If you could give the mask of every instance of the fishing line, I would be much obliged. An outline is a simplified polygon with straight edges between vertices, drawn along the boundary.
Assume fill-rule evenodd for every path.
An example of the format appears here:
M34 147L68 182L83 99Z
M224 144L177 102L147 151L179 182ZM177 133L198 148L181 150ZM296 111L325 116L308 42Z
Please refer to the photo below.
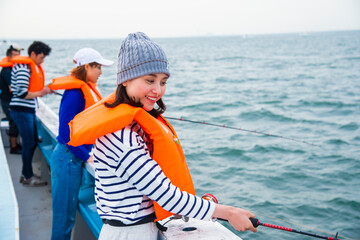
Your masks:
M299 140L292 138L286 137L279 135L262 132L263 131L252 130L241 128L223 125L220 124L210 123L203 121L198 121L181 118L170 117L166 117L166 119L168 119L186 122L206 125L218 127L231 129L241 131L257 134L267 136L273 137L280 138L306 144L320 147L320 145L301 140Z
M306 144L320 147L320 145L301 140L299 140L292 138L286 137L279 135L267 133L255 130L251 130L229 126L212 123L210 123L203 121L198 121L190 120L182 118L168 117L165 118L167 119L176 120L180 121L206 125L218 127L231 129L241 131L257 134L265 136L280 138ZM64 94L59 93L56 91L52 91L53 94L61 96Z

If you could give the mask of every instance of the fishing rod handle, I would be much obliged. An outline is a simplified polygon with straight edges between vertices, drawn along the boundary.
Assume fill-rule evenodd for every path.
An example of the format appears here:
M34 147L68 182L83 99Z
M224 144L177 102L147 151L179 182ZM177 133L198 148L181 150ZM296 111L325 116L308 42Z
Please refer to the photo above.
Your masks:
M250 222L251 221L253 226L256 228L260 225L260 223L258 219L256 218L250 218Z
M257 218L249 218L249 219L254 227L257 228L260 224L261 226L261 224ZM218 218L218 220L225 221L227 222L228 220L220 218Z
M256 228L260 225L262 225L262 222L261 224L257 218L249 218L249 219L254 227ZM228 221L227 219L217 218L219 220L228 222Z

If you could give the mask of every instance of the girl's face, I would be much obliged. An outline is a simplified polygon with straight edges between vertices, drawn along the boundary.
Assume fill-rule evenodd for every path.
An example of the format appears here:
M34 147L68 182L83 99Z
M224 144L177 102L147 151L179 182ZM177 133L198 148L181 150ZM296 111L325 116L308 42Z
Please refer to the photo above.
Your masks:
M85 64L85 69L87 73L86 75L87 81L95 83L97 83L97 81L100 75L102 74L101 65L90 66L89 64Z
M140 102L143 106L146 111L151 111L154 107L155 103L164 95L166 88L166 83L168 78L169 78L167 74L161 73L151 74L139 77L122 83L123 86L126 87L126 92L130 98L135 98L135 100Z

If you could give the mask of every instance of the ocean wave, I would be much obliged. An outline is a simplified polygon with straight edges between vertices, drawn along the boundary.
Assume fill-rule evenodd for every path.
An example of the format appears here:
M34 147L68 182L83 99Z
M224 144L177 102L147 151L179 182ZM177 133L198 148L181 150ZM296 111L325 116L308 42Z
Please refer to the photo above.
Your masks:
M352 139L355 141L360 141L360 136L357 136Z
M360 61L360 56L353 56L355 57L348 56L350 57L345 57L339 58L339 61L345 60L350 61ZM354 49L355 51L357 50L355 49Z
M349 143L342 139L329 139L331 140L327 140L326 143L332 145L349 145Z
M241 149L237 149L226 147L217 147L219 148L214 148L212 149L213 153L210 155L215 156L220 156L226 158L234 156L237 157L242 157L242 161L244 159L243 156L246 151Z
M216 61L226 61L241 60L253 60L253 58L242 56L233 56L229 57L225 57L217 58L213 59Z
M339 127L339 129L343 130L354 131L358 129L359 129L359 125L357 123L353 122L346 124Z
M298 101L298 106L323 107L334 107L338 108L351 107L356 107L357 105L353 103L345 103L341 101L314 101L304 100L302 99Z
M215 82L224 84L227 83L238 83L236 84L248 81L248 79L245 80L245 79L232 78L228 77L219 77L215 79ZM258 80L260 80L259 78Z
M270 152L274 154L274 153L291 154L296 154L296 155L305 153L307 151L305 151L301 149L291 149L283 147L273 146L264 146L256 144L250 149L246 151L249 151L247 152L262 153L268 153Z
M259 110L254 111L242 112L239 116L239 118L242 119L254 121L261 120L268 120L280 122L297 122L297 120L290 117L285 116L280 114L277 114L269 110L261 109Z
M360 207L360 202L359 200L355 200L346 198L338 197L333 197L327 201L330 205L338 208L341 207L346 206L347 209L350 208L354 211L359 211Z

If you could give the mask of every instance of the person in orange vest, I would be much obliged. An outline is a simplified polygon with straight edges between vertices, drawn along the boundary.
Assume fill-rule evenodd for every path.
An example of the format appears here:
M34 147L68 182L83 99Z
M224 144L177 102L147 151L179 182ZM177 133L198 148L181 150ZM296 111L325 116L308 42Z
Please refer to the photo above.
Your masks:
M63 89L65 89L61 100L59 112L59 127L57 139L57 144L51 156L51 178L52 200L52 240L70 240L72 229L75 223L75 219L78 200L78 196L82 177L82 167L84 162L92 161L92 156L90 153L92 149L92 145L83 145L76 147L70 146L66 143L70 140L70 133L68 124L76 115L96 102L102 99L102 97L97 86L98 79L102 73L102 66L109 66L113 64L113 61L107 60L102 57L99 52L91 48L83 48L76 52L73 58L75 66L71 71L69 76L55 78L48 87L53 91Z
M18 128L22 142L22 159L23 165L22 170L22 174L19 181L25 186L42 186L47 185L47 181L42 181L39 176L34 174L32 166L32 158L38 142L38 136L36 124L36 117L35 112L38 105L37 102L37 97L42 97L52 92L48 87L44 86L44 72L41 65L46 57L50 54L51 48L45 43L39 41L35 41L28 47L28 57L24 56L17 56L12 58L11 61L14 65L11 74L11 89L13 96L9 105L11 118L13 119Z
M12 44L7 50L6 55L0 62L0 65L2 68L0 75L0 83L1 95L0 93L1 105L3 110L9 123L9 128L10 152L12 154L21 154L21 146L18 142L19 131L16 125L10 116L9 105L13 94L10 89L11 81L11 73L13 65L11 61L12 58L20 55L20 51L25 49L16 44Z
M93 154L95 169L95 198L98 213L104 223L99 236L99 240L123 239L137 239L154 240L158 238L158 231L154 222L168 217L174 214L205 220L216 218L226 219L236 230L243 231L247 230L256 231L249 219L253 214L243 209L217 204L196 196L193 184L180 143L175 131L161 114L166 110L166 106L162 100L170 74L168 60L162 48L142 32L129 34L122 44L118 57L117 88L115 93L96 103L75 117L70 123L70 145L88 144L95 143Z

